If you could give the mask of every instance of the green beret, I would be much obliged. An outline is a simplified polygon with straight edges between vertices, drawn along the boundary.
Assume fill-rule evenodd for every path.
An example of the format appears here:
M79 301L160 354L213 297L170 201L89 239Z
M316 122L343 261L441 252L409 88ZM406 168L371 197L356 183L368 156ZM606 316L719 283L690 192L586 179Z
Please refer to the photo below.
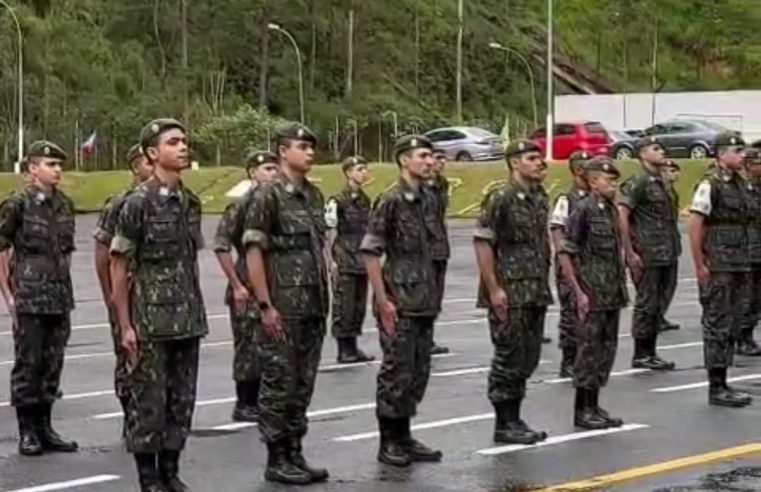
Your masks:
M255 168L263 164L268 163L279 164L279 160L277 156L273 153L269 151L254 151L249 153L246 159L246 168Z
M593 157L589 152L585 151L577 150L572 153L569 157L568 162L571 169L578 169L583 167L586 161Z
M746 145L745 141L735 132L724 132L717 136L714 144L716 148L723 147L745 147Z
M434 147L432 150L433 154L436 155L444 154L446 157L446 150L442 148L438 147Z
M666 165L668 168L679 171L681 170L681 167L676 161L672 160L667 160Z
M127 163L131 165L133 161L144 155L143 154L143 150L141 144L138 143L132 146L128 151L126 157Z
M178 129L184 132L186 131L184 125L177 120L169 118L159 118L161 119L156 119L147 124L141 131L140 136L140 143L144 151L149 146L149 142L154 138L171 129Z
M761 150L757 148L753 147L745 148L745 162L758 162L761 158Z
M394 147L394 154L397 159L401 153L420 148L426 148L433 151L433 144L427 137L420 135L405 135L396 140Z
M587 172L602 172L615 175L615 176L620 177L620 172L616 166L612 158L605 156L597 156L586 161L584 165L584 170Z
M634 144L634 150L635 154L639 154L640 151L649 146L654 145L661 145L660 139L656 136L645 136L636 140Z
M541 152L541 148L534 141L527 139L518 139L513 141L508 144L505 150L505 158L515 157L525 153L532 152Z
M67 156L64 150L56 144L52 142L43 140L32 142L27 151L26 159L33 158L51 158L63 160L67 160Z
M278 140L284 139L306 141L312 143L315 147L317 144L317 137L311 129L301 123L295 122L289 122L278 128L275 135Z
M362 164L366 165L367 162L365 158L361 156L354 156L346 159L342 162L341 167L344 172L348 171L355 166Z

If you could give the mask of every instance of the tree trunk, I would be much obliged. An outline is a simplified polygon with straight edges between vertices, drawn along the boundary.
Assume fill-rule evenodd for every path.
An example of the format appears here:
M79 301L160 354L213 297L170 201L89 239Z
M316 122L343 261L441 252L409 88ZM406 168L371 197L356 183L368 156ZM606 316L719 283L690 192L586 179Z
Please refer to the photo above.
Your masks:
M260 49L260 54L261 58L259 76L259 109L266 109L268 100L267 95L269 63L269 43L270 35L267 26L270 21L270 11L269 0L264 0L262 7L262 31Z

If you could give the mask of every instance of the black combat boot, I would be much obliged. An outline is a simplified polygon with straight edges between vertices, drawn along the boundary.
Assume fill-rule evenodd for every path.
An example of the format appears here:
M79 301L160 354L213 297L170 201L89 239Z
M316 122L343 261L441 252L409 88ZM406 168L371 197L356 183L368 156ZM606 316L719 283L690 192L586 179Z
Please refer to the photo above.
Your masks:
M351 342L352 348L357 359L357 362L370 362L376 359L375 357L367 354L358 347L358 342L357 337L352 337Z
M292 437L289 442L289 446L290 462L297 467L307 472L310 476L312 482L321 482L327 480L329 477L329 473L326 469L320 468L315 468L311 467L303 456L301 438L296 437Z
M634 351L632 361L632 368L649 368L648 365L650 357L650 354L648 353L646 340L640 339L634 339Z
M33 406L20 406L16 408L19 433L19 440L18 449L20 454L24 456L38 456L43 453L43 449L39 439L35 422L35 417L34 413L35 409Z
M520 398L494 404L497 409L497 416L498 427L495 428L494 441L498 443L515 444L533 444L545 440L547 436L546 432L531 430L524 421L520 419ZM499 422L503 414L504 423Z
M670 322L664 318L663 318L659 326L658 331L660 332L673 331L680 330L681 326L678 324Z
M648 340L648 348L651 356L650 361L652 366L651 369L661 371L670 371L675 369L675 363L672 361L667 361L661 358L657 353L657 340L655 335Z
M136 462L140 487L141 492L171 492L162 484L160 475L157 466L157 455L154 453L135 453L135 458Z
M606 429L610 426L602 416L598 414L593 406L592 399L592 391L581 388L576 388L576 400L574 418L574 425L580 428L592 430Z
M744 329L741 333L736 349L736 354L744 356L761 356L761 347L757 344L753 338L753 329Z
M573 370L575 362L576 354L576 350L565 346L562 350L562 357L560 366L559 377L562 378L573 378Z
M590 400L590 404L597 414L601 417L608 423L608 427L621 427L623 424L623 420L617 417L613 417L604 409L599 405L599 396L600 388L594 390L590 390L589 396Z
M255 423L259 421L260 414L258 406L258 382L242 381L244 382L236 382L236 394L237 400L232 415L232 420L238 422L246 422Z
M401 437L399 434L399 429L394 419L383 417L378 417L380 432L380 445L377 458L382 463L398 467L408 467L411 463L411 457L405 449L401 442Z
M713 369L709 369L709 405L720 406L735 408L739 408L751 404L752 398L747 394L733 390L727 386L726 377L727 372L726 368L717 368Z
M442 451L432 449L412 437L410 425L410 418L403 418L401 419L396 419L395 425L398 425L398 429L402 445L412 461L429 462L439 462L442 458Z
M62 452L74 452L78 451L78 446L77 442L65 438L55 431L52 427L52 403L44 403L36 406L37 412L36 419L38 436L42 446L45 451Z
M179 465L180 451L169 451L165 450L160 453L158 462L161 480L168 490L172 492L187 492L190 490L188 486L182 482L179 476Z
M430 350L431 355L438 355L447 354L451 351L448 347L437 344L437 342L433 341L431 348L431 352Z
M300 469L289 461L288 450L289 446L287 438L279 441L267 443L268 453L268 460L264 475L265 480L287 484L300 485L308 484L312 482L312 478L307 471Z

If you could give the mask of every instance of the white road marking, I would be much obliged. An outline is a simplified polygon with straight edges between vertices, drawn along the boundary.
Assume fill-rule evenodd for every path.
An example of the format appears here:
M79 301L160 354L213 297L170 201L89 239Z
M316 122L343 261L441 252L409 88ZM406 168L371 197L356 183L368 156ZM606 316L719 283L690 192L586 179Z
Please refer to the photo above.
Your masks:
M685 348L700 347L704 346L701 340L700 342L692 342L677 344L670 345L658 346L658 350L672 350Z
M634 369L629 369L615 372L611 372L610 377L616 377L632 375L651 372L649 369L639 368L632 368ZM544 383L549 384L557 384L571 382L574 380L571 378L556 378L554 379L545 380Z
M331 408L307 412L307 417L312 418L323 416L345 413L349 413L364 410L373 410L377 405L373 402L347 406ZM226 424L217 426L210 428L213 430L236 430L258 426L256 423L235 422L237 423Z
M100 396L114 395L114 390L100 390L102 391L97 391L81 393L69 394L64 394L62 400L74 400L93 397ZM8 401L0 402L0 407L8 407L12 404Z
M650 392L661 393L667 393L685 390L688 390L706 387L709 385L708 381L701 382L676 386L655 388L650 390ZM747 375L739 376L727 379L727 382L737 382L750 380L761 379L761 374L749 374Z
M483 456L491 456L532 449L559 444L572 441L613 434L644 429L650 426L642 424L626 424L621 427L587 431L551 437L541 442L531 445L508 445L478 450L476 453Z
M490 413L480 414L429 422L411 426L411 430L420 430L443 427L482 420L493 419L495 414L491 411ZM369 439L377 437L379 435L378 431L372 431L333 438L333 442L350 442Z
M319 370L320 372L331 371L343 370L352 368L369 366L376 365L380 365L382 362L382 360L372 360L374 361L343 364L336 364L326 365L320 366ZM447 358L452 357L458 354L454 353L450 353L431 355L432 359Z
M26 488L13 490L7 492L45 492L69 489L71 488L108 482L118 480L122 477L118 475L103 474L69 481L54 482L49 484L29 487Z
M474 367L462 369L441 372L437 372L431 373L431 377L445 377L463 375L475 374L488 372L490 370L490 366L480 366L478 367ZM549 360L540 360L539 365L551 364L553 362Z
M102 323L85 324L75 325L71 327L71 331L90 330L92 329L109 328L110 324L101 322ZM207 315L207 319L211 320L218 319L222 319L229 318L229 314L223 313L215 314ZM0 336L11 336L13 332L10 330L0 332Z

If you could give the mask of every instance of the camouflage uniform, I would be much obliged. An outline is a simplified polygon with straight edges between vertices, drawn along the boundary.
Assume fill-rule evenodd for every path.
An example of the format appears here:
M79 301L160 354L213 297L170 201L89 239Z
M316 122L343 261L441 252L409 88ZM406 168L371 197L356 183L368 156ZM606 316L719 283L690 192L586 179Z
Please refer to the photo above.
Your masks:
M677 225L677 215L670 193L670 186L659 173L652 173L643 168L640 173L630 178L621 185L618 204L630 210L631 238L633 250L641 257L643 264L643 274L636 286L636 297L632 322L632 335L643 353L635 352L634 359L654 357L658 328L661 324L666 306L662 299L673 295L677 282L678 258L681 252L681 241Z
M747 314L744 321L737 341L753 343L753 332L761 316L761 180L756 179L751 181L746 185L749 210L748 238L749 256L751 270L749 277L748 294L746 298L748 303Z
M199 282L197 250L204 246L201 231L201 202L191 191L180 184L177 189L171 190L152 178L137 187L126 199L120 211L111 248L111 254L126 256L133 268L133 277L130 295L130 312L138 340L138 362L128 375L129 405L126 420L126 438L128 451L134 453L178 452L183 449L190 431L195 403L200 340L209 331Z
M366 310L368 281L363 259L359 251L359 247L367 225L371 203L366 193L360 189L355 191L347 187L328 201L335 203L337 216L336 237L333 246L333 256L338 268L333 279L332 335L337 339L361 336Z
M246 249L255 246L262 250L265 258L268 287L273 306L281 316L286 340L281 342L268 339L259 326L255 336L260 355L261 381L259 401L261 414L259 428L265 440L270 444L291 440L299 442L307 432L307 419L306 412L311 400L319 364L329 300L326 269L323 252L327 227L324 220L324 199L319 189L306 180L299 184L291 181L282 173L273 182L260 185L255 191L250 205L246 211L243 244Z
M440 310L440 295L428 295L436 290L438 284L434 262L431 254L432 238L428 222L432 217L425 213L427 199L424 190L414 190L401 178L396 185L378 198L373 208L365 237L362 242L361 251L367 255L387 255L383 267L383 278L389 299L396 307L399 320L393 335L380 330L380 341L383 354L383 361L377 377L376 412L379 419L408 419L415 416L428 384L430 369L433 323Z
M495 348L488 384L489 399L496 405L508 401L520 401L525 397L526 381L533 373L539 362L546 311L552 299L548 281L551 254L547 231L549 208L548 198L544 188L539 185L528 190L516 182L512 181L491 191L484 201L474 238L492 243L495 254L496 274L500 287L506 292L508 300L507 321L500 321L491 307L483 281L479 287L478 307L489 308L489 322L492 342Z
M451 254L448 236L446 221L449 198L449 184L447 178L441 175L437 175L426 184L426 194L429 198L425 214L427 227L432 240L430 253L433 260L436 274L437 298L439 305L443 300L445 290L447 265Z

